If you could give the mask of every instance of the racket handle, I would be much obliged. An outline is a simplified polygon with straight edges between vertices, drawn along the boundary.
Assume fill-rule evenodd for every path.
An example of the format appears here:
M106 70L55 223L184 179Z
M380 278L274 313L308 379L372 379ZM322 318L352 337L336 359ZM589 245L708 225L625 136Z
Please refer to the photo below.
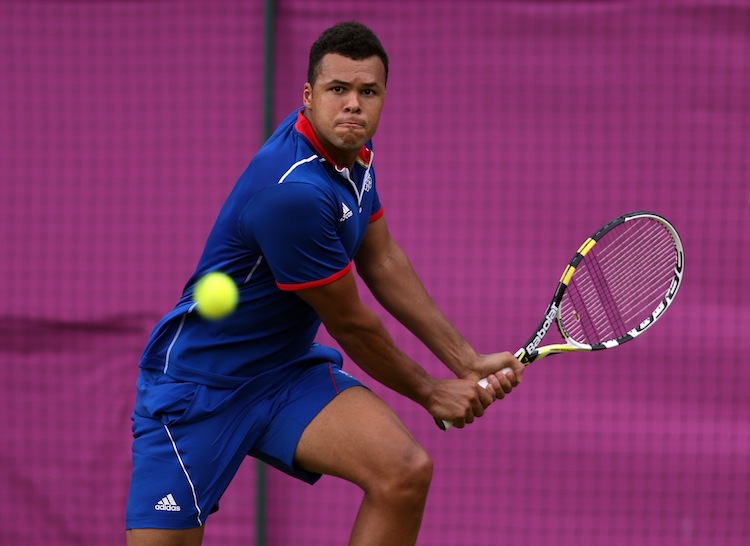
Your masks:
M438 427L445 431L450 429L453 425L453 421L436 419L436 424L437 422ZM478 385L483 388L487 387L489 383L487 378L483 378L478 381ZM513 371L510 367L507 367L501 370L501 374L502 373L512 372Z

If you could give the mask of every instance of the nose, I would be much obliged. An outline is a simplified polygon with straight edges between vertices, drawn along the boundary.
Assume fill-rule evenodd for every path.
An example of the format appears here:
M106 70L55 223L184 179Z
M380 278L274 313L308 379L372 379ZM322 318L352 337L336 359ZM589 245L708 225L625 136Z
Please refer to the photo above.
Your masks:
M359 99L358 93L354 92L347 94L344 108L346 112L351 113L359 113L361 110L361 106L358 99Z

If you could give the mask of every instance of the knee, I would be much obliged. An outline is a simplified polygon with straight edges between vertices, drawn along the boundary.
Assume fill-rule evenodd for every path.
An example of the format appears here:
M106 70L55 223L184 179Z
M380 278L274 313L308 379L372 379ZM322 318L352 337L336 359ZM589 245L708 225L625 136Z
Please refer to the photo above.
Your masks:
M390 462L387 468L375 481L374 493L379 494L393 502L401 501L406 503L415 502L422 502L427 497L433 473L433 462L427 453L421 447L417 446Z
M429 489L433 473L433 463L426 451L420 447L412 452L404 463L404 467L402 470L402 475L408 486L416 489L425 490Z

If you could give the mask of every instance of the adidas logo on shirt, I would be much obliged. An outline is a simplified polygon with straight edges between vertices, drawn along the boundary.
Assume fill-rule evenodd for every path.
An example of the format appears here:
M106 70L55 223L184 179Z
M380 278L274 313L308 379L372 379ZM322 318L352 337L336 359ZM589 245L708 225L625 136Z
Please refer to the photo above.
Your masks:
M346 204L342 202L342 216L339 222L343 222L352 216L353 214L351 210Z
M154 507L156 510L163 511L170 511L177 512L181 510L181 508L176 502L172 494L171 493L161 499Z

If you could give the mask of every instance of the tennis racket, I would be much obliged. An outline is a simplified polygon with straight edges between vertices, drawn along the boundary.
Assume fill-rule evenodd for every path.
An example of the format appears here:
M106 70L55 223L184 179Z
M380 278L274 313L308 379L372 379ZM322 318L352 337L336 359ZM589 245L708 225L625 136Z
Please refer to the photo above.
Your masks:
M651 212L639 211L623 215L606 224L583 243L563 272L553 297L533 335L514 355L525 365L553 354L581 351L593 351L614 348L639 336L654 324L672 303L681 283L684 264L683 247L677 231L665 218ZM566 343L539 346L554 322ZM445 431L452 426L452 422L436 419L437 425ZM487 378L478 381L480 386L487 387Z

